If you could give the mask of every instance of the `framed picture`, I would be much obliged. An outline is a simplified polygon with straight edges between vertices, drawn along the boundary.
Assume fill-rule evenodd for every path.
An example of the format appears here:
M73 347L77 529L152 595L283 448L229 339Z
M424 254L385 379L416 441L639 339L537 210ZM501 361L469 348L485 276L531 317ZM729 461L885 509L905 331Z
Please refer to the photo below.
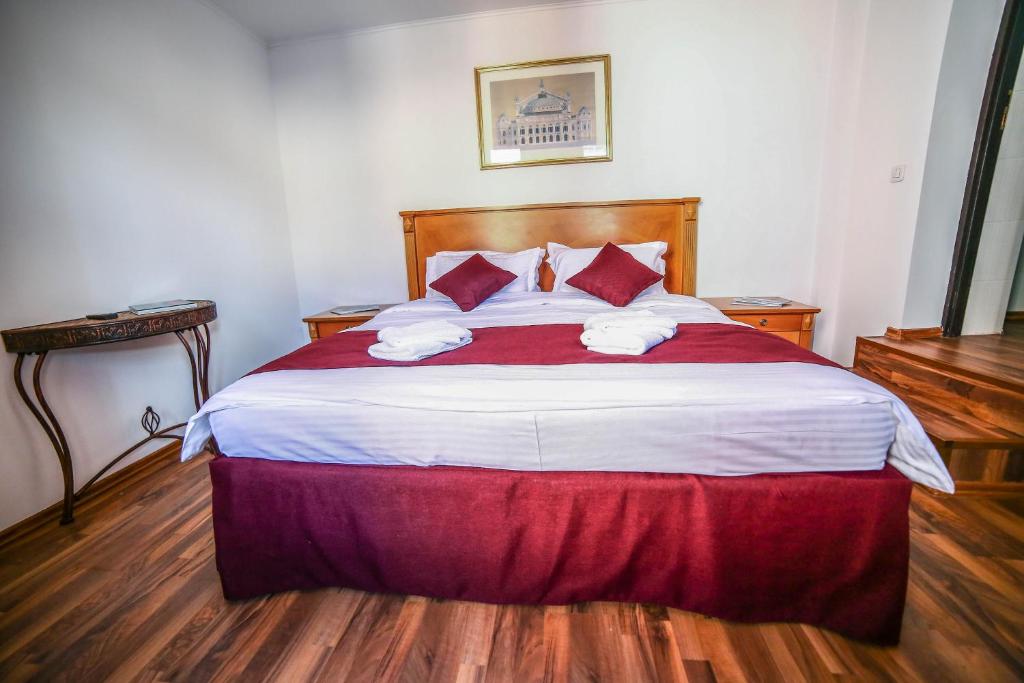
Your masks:
M490 169L548 164L608 161L612 159L611 86L610 55L591 56L555 59L476 68L475 73L481 169Z

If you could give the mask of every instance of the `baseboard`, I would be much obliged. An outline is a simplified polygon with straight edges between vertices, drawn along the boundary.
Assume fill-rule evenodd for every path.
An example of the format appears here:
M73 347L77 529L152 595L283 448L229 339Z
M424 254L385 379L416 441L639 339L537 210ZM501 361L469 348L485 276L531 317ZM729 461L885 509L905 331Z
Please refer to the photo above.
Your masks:
M180 443L176 440L166 444L119 470L99 480L91 487L80 503L76 504L76 511L112 489L127 485L134 479L141 478L166 465L169 460L176 460L180 449ZM57 525L61 515L62 501L58 501L45 509L0 531L0 550L10 545L49 524Z
M919 328L896 328L889 326L885 333L885 337L896 340L906 340L936 337L941 336L943 330L939 327Z
M967 481L955 481L956 491L952 494L937 490L919 483L914 483L914 489L933 498L978 497L1017 497L1024 496L1024 482L993 482Z
M1006 494L1019 495L1024 494L1024 482L992 482L970 481L956 481L956 495L995 495Z
M1005 321L1016 322L1024 321L1024 311L1007 311Z

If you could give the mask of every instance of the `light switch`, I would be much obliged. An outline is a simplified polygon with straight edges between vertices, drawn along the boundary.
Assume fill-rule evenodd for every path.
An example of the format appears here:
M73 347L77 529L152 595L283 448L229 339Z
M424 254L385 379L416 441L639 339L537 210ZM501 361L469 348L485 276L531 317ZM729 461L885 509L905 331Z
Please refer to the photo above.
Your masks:
M898 165L892 167L891 171L890 180L891 183L898 183L904 181L906 173L906 165Z

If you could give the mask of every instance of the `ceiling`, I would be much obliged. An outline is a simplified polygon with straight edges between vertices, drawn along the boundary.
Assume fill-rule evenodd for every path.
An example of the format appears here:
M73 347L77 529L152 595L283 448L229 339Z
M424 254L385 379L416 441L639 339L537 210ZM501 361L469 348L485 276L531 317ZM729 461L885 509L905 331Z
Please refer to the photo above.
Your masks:
M432 19L471 13L534 5L555 4L563 0L272 0L208 0L255 34L273 44L317 36L335 34L393 24Z

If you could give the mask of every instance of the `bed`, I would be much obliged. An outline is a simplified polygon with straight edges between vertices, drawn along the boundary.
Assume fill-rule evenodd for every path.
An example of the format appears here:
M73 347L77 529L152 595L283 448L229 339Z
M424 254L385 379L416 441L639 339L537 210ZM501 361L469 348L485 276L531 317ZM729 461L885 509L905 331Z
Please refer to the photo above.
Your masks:
M316 342L274 361L214 395L189 423L182 458L193 457L214 436L221 452L211 463L217 564L226 598L242 599L272 592L330 586L500 603L561 604L598 600L650 602L734 620L804 622L871 642L894 643L899 637L908 570L908 510L912 481L950 492L953 483L916 419L894 395L795 345L734 322L694 297L696 270L697 198L402 212L410 303L387 310L365 325ZM677 337L640 357L594 356L577 341L583 320L610 305L582 293L551 292L554 275L546 263L540 267L540 291L498 294L466 314L449 301L427 298L426 258L447 250L515 251L552 242L591 248L606 243L666 242L664 291L641 295L628 307L645 308L679 323ZM377 362L365 353L380 327L447 319L474 330L473 344L417 363Z

